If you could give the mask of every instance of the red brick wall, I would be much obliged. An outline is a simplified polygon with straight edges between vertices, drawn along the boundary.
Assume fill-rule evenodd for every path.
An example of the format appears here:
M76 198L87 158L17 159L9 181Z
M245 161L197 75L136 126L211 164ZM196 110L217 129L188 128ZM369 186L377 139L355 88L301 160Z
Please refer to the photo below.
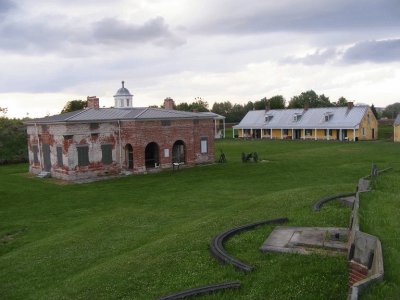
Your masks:
M368 274L368 268L365 266L358 263L354 261L350 261L348 264L349 280L349 287L353 286L356 282L360 281L366 278Z

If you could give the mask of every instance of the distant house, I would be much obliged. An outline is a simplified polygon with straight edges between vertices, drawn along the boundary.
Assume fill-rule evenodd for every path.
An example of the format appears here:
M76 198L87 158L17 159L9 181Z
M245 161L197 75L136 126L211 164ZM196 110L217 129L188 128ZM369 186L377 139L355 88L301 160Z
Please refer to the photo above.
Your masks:
M393 125L394 129L394 142L400 142L400 114L398 114L395 120Z
M336 107L314 108L295 109L259 110L249 111L237 126L233 126L233 136L241 138L272 139L331 140L349 141L366 140L373 140L377 139L378 131L378 124L374 115L368 106L354 106L352 102L349 102L347 107Z
M176 164L192 165L203 163L214 162L214 142L215 132L214 115L200 113L177 111L169 108L170 100L166 99L164 106L168 109L148 108L132 108L132 96L123 84L114 97L115 103L115 108L99 108L99 99L95 97L88 97L88 109L27 121L29 164L30 172L36 174L46 172L57 178L71 180L111 175L123 172L128 173L140 173L172 167Z

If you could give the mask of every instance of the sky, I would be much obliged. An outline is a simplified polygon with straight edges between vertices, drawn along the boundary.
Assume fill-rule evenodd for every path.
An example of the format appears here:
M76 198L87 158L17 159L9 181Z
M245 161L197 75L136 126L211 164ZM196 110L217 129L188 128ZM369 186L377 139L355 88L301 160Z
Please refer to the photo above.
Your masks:
M311 89L335 101L342 96L349 100L381 107L400 101L400 0L290 0L270 1L248 0L67 0L0 0L0 107L7 108L9 117L40 117L59 113L67 101L94 96L100 97L100 106L108 107L114 105L113 96L121 85L122 80L133 95L134 106L161 105L166 97L172 97L176 103L193 102L197 96L210 103L228 101L235 103L245 103L282 94L288 102L291 97Z

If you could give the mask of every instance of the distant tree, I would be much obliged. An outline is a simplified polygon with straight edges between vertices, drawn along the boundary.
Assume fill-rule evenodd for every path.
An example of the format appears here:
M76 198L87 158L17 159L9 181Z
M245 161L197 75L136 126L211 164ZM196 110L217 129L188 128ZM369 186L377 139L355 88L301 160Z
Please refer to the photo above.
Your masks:
M386 118L392 119L396 118L397 114L400 113L400 103L398 102L395 103L390 105L389 105L385 108L382 114L383 117L388 117Z
M253 104L253 108L256 110L260 110L265 109L268 103L268 99L265 97L260 100L254 102Z
M284 109L286 104L286 102L285 98L281 95L277 95L268 99L268 102L270 109Z
M83 109L87 107L87 101L81 100L71 100L73 101L68 101L65 105L61 112L61 114L64 113L75 111Z
M228 117L227 115L226 122L231 123L237 123L241 121L248 111L249 110L246 110L244 106L239 104L234 104L232 108L231 113Z
M175 108L176 110L185 111L190 111L190 105L188 103L184 102L181 103L176 105L175 104Z
M212 108L211 111L217 114L227 117L231 112L233 107L231 102L227 101L223 102L219 102L221 103L216 102L214 103Z
M209 111L208 107L208 103L200 97L196 97L194 102L189 105L190 109L190 110L194 111L203 112L207 112Z
M373 103L370 108L371 108L371 110L373 113L376 119L379 119L379 115L378 112L377 112L375 107Z
M337 101L333 103L334 106L341 107L346 107L348 104L348 102L346 98L342 97L340 97Z
M0 107L0 112L4 114L4 115L7 114L8 110L8 108L4 108Z
M27 161L27 142L26 144L27 136L25 127L20 119L10 119L6 117L0 117L0 164L20 162Z
M149 108L159 108L157 105L150 105ZM163 106L162 104L160 108L165 108L164 107L164 104Z
M327 97L323 94L319 96L313 90L309 90L309 91L304 92L297 96L292 97L292 98L289 103L288 108L303 108L306 103L308 104L310 108L317 107L328 107L332 106L332 104L329 99L329 97Z

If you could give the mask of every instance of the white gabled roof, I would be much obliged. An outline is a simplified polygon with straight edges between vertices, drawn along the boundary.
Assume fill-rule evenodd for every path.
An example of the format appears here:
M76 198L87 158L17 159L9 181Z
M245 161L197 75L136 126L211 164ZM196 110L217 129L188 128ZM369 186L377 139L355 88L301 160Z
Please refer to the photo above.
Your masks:
M399 125L400 123L400 114L398 114L394 122L394 125Z
M281 109L265 111L266 110L261 110L249 111L239 124L232 127L236 129L320 129L349 129L358 128L359 125L369 106L354 106L353 108L341 107L310 108L306 110L304 109ZM273 116L270 121L266 122L265 116ZM295 115L301 115L297 122L293 119ZM329 114L330 116L329 121L325 121L325 116Z

